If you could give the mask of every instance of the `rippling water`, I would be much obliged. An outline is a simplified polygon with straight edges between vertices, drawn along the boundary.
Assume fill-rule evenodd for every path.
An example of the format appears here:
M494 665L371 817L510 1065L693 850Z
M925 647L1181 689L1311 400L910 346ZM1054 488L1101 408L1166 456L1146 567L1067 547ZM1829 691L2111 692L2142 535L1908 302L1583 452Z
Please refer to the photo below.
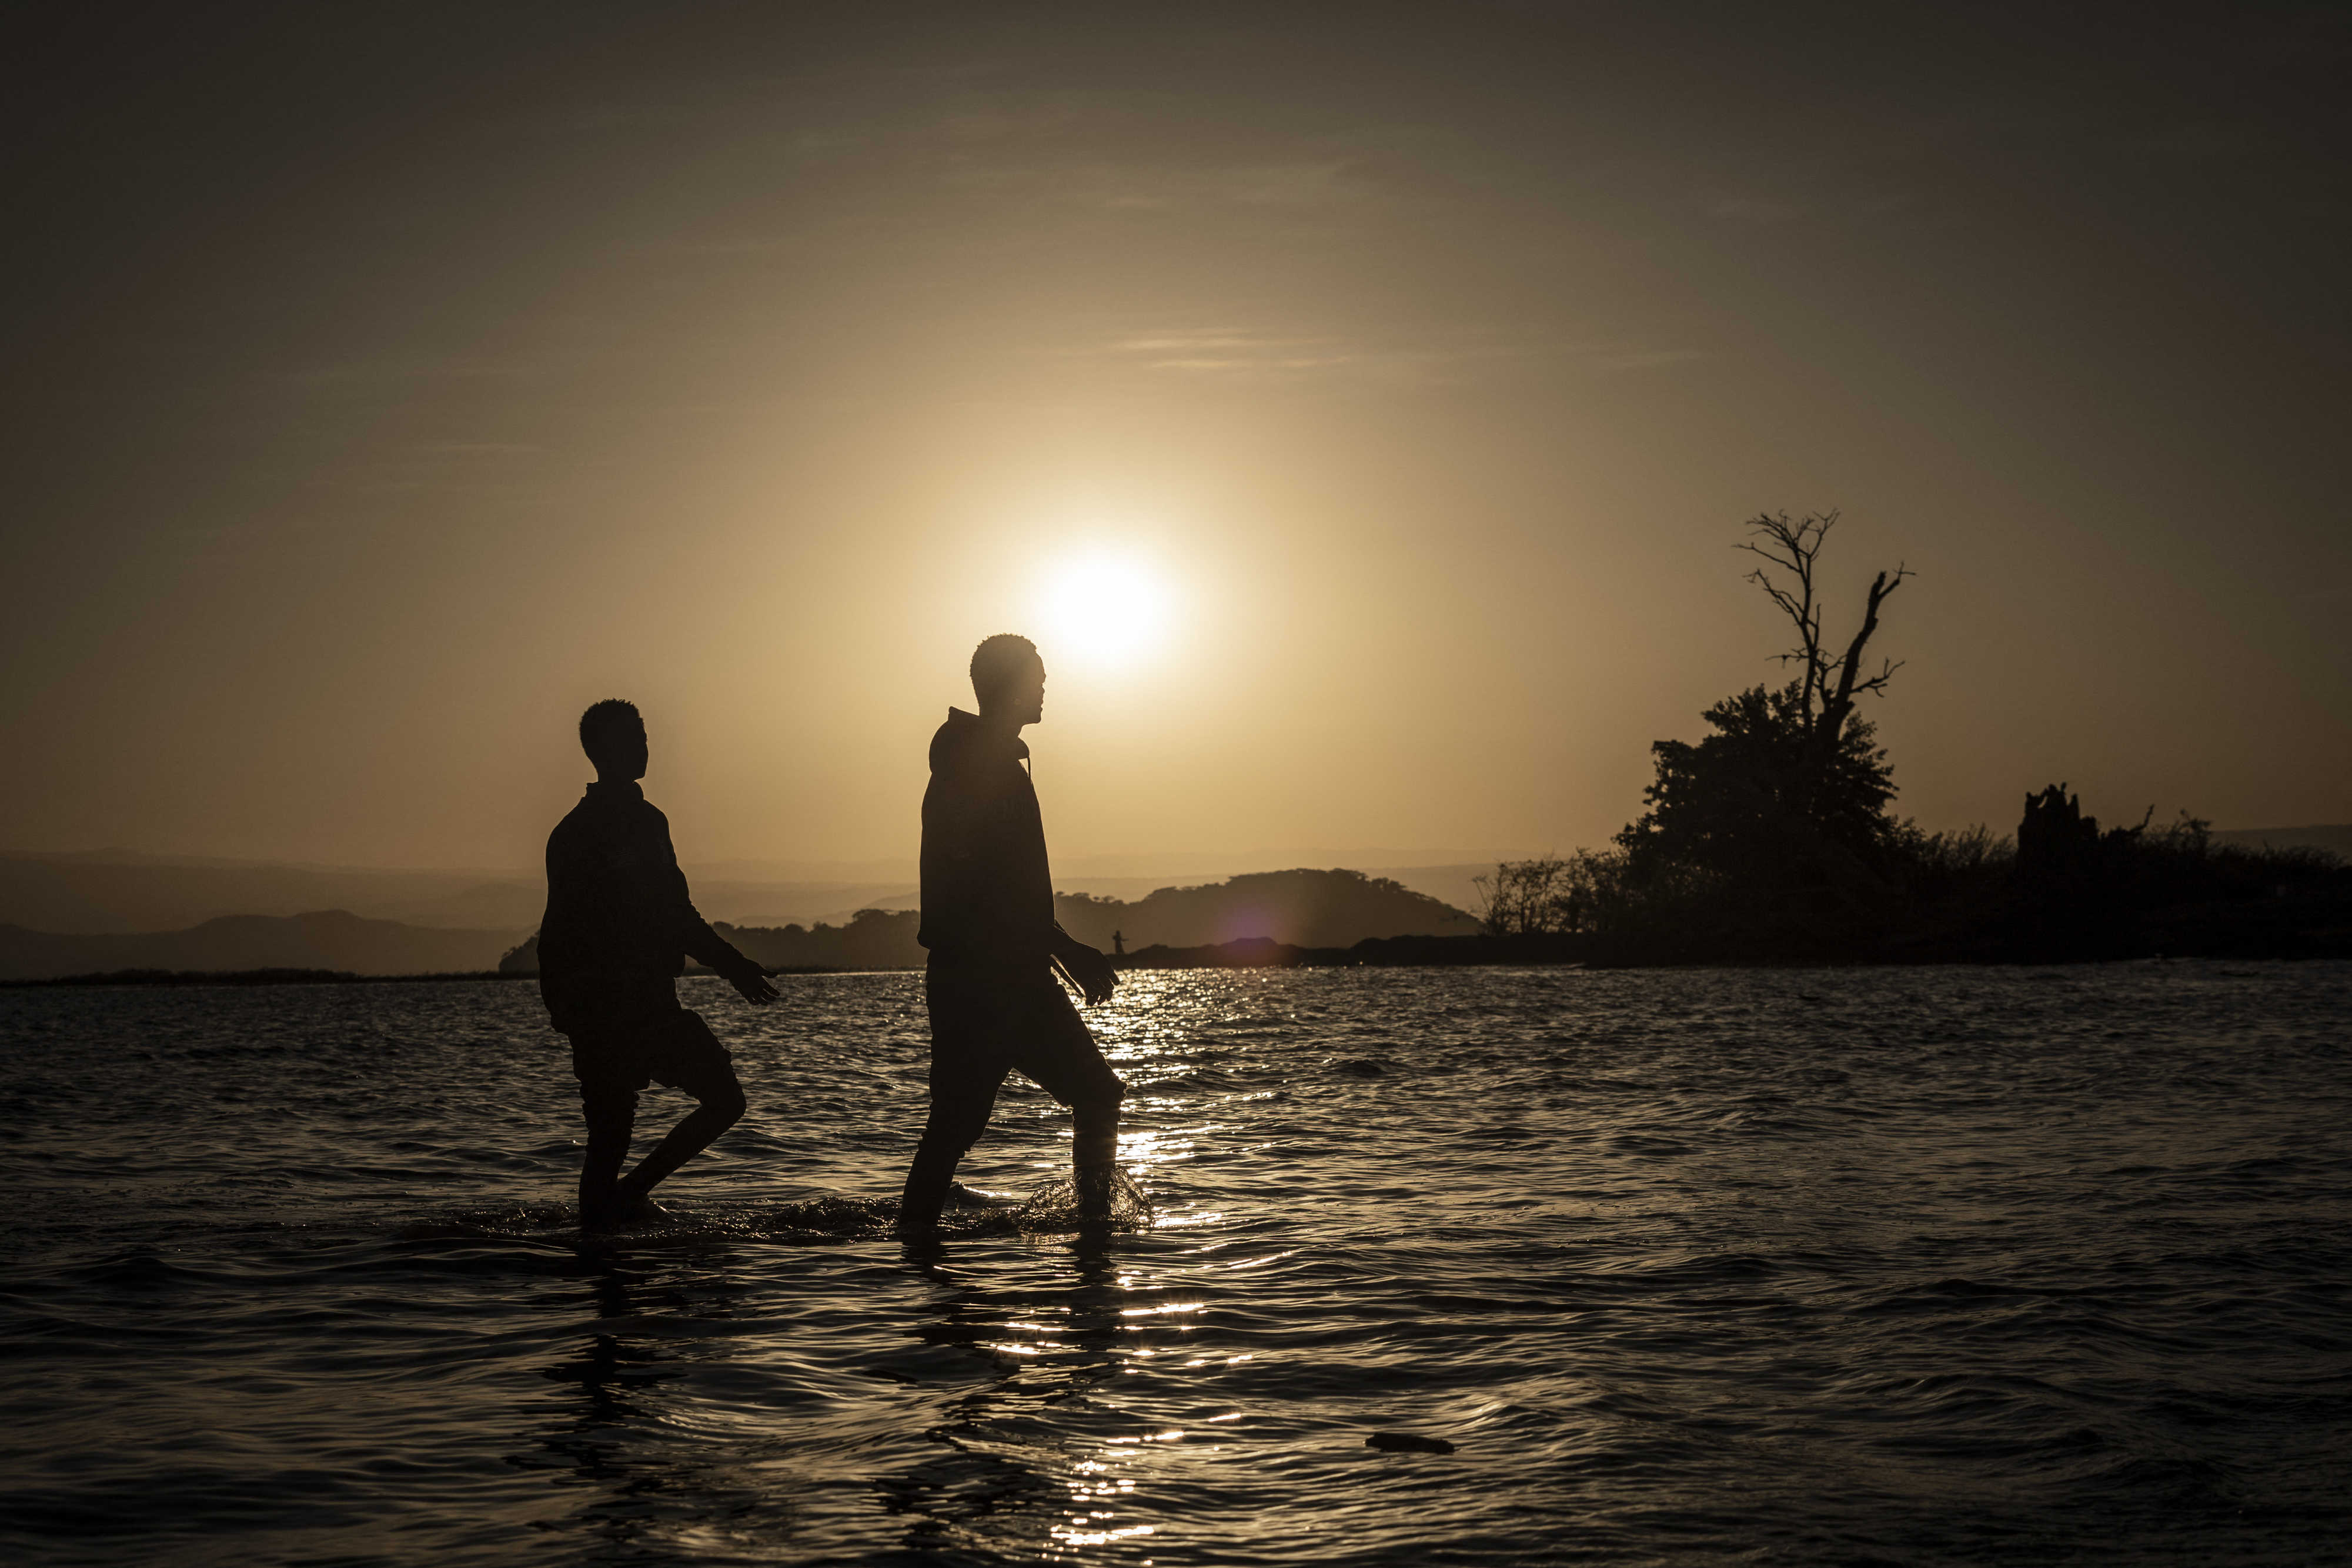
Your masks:
M2060 969L1787 972L1321 971L1139 974L1096 1023L1132 1092L1125 1159L1159 1209L1153 1228L1094 1244L980 1216L940 1247L908 1248L876 1228L919 1124L924 1032L918 976L801 977L762 1014L698 981L686 991L735 1048L752 1113L665 1192L675 1230L598 1246L564 1228L578 1132L565 1059L528 987L493 983L0 992L5 1101L0 1307L7 1364L0 1548L16 1563L323 1564L869 1563L2292 1563L2352 1561L2352 965L2181 965ZM1019 1195L1061 1168L1066 1121L1016 1080L965 1179ZM1368 1449L1375 1430L1445 1438L1452 1455Z

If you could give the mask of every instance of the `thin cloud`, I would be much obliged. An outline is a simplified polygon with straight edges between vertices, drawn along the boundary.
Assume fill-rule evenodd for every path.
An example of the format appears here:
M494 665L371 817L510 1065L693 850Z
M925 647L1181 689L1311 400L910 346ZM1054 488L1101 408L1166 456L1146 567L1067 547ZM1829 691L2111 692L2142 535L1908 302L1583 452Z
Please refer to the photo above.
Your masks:
M1273 337L1229 329L1159 331L1109 344L1112 352L1133 358L1149 369L1202 372L1296 372L1335 369L1360 361L1363 356L1348 351L1330 340Z
M1114 340L1098 351L1144 370L1199 376L1271 377L1344 376L1388 382L1456 382L1488 369L1550 363L1598 373L1621 373L1668 367L1705 359L1701 350L1612 343L1571 343L1550 340L1496 341L1492 338L1412 347L1350 342L1336 337L1280 336L1229 327L1152 330Z

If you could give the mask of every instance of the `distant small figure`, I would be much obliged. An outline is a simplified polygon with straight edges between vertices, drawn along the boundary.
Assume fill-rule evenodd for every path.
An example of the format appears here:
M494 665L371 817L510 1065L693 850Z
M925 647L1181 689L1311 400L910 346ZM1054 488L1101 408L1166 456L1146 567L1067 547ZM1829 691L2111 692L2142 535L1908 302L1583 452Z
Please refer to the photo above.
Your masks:
M1081 1220L1110 1218L1122 1085L1055 977L1056 968L1093 1004L1112 996L1118 976L1105 955L1068 936L1057 924L1041 814L1019 731L1042 719L1045 670L1034 645L1024 637L999 634L981 643L970 665L980 714L952 708L929 745L930 779L922 804L920 942L929 949L925 994L931 1031L929 1118L903 1191L899 1224L916 1232L936 1227L961 1159L983 1134L1004 1076L1016 1067L1074 1113L1073 1160Z
M760 966L717 935L695 909L675 856L665 815L645 799L639 785L650 760L647 737L637 708L615 698L593 705L580 718L580 742L598 773L583 800L552 831L547 846L548 905L540 936L541 986L553 1028L569 1037L589 1136L578 1188L582 1228L598 1231L660 1221L666 1214L649 1197L652 1188L733 1125L747 1106L728 1052L698 1014L680 1008L673 983L688 954L725 977L746 1000L764 1004L779 996ZM625 1177L620 1175L633 1134L637 1095L653 1081L682 1090L700 1102Z
M1449 1455L1456 1451L1455 1445L1447 1439L1429 1437L1415 1434L1393 1432L1376 1432L1366 1438L1365 1447L1393 1452L1417 1452Z
M1113 934L1114 950L1114 956L1126 956L1123 940L1123 933L1116 929Z

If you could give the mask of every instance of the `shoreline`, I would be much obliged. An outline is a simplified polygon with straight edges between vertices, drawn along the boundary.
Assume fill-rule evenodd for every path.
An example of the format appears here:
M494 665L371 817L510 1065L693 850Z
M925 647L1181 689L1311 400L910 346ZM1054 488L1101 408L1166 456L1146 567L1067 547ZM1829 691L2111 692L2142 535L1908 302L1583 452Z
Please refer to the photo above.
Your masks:
M2054 958L1925 956L1913 958L1822 957L1783 959L1614 961L1579 957L1448 956L1423 958L1359 956L1353 949L1296 949L1268 942L1257 953L1232 957L1201 956L1213 949L1181 949L1124 956L1114 963L1120 971L1165 972L1195 969L1448 968L1558 968L1598 971L1906 969L1936 967L2048 969L2198 961L2222 963L2297 963L2341 961L2352 956L2339 953L2148 953ZM365 985L472 982L535 982L538 975L481 971L372 975L335 970L262 970L242 971L123 971L0 980L0 990L73 988L244 988L271 986ZM771 977L923 974L919 967L791 967L765 970ZM710 977L710 971L697 971L685 977Z

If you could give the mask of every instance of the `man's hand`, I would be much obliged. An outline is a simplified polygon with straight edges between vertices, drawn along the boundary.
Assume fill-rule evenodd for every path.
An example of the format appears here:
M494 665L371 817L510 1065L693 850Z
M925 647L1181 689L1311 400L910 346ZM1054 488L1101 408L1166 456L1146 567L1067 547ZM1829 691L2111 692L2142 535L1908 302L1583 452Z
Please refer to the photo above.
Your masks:
M763 1005L777 999L781 994L757 963L747 960L743 965L730 971L724 977L744 999L756 1005Z
M1118 984L1118 976L1109 958L1098 949L1072 940L1055 955L1089 1005L1106 1001L1111 998Z

